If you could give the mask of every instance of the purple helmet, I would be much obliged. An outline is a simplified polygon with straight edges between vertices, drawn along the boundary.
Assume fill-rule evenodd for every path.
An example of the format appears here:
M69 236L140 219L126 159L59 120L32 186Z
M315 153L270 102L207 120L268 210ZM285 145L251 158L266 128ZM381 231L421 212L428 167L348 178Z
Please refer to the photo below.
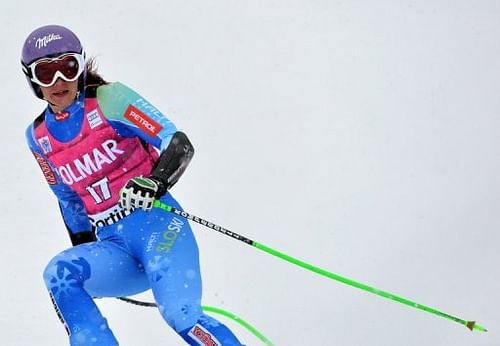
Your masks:
M23 66L23 70L33 91L37 97L43 99L40 86L31 80L31 73L28 68L30 64L42 58L53 57L66 53L70 53L85 54L79 39L73 32L65 27L57 25L47 25L34 30L25 40L22 50L21 62ZM85 71L79 78L79 90L83 89L85 75Z

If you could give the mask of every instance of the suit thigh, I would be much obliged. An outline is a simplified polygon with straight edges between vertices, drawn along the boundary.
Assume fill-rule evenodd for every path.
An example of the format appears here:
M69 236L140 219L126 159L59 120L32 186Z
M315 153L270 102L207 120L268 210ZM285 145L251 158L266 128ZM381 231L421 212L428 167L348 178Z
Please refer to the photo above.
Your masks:
M57 260L75 263L81 267L81 272L86 273L86 277L83 282L83 286L89 295L96 297L116 297L136 294L144 291L150 288L147 276L145 273L144 266L139 262L124 249L111 241L106 240L89 243L86 243L69 249L56 256Z

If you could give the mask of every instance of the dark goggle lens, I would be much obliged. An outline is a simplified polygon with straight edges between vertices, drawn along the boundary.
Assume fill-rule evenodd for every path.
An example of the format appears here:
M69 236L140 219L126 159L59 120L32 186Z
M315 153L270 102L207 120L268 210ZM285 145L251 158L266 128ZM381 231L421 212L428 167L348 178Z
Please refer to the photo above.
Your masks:
M45 84L51 83L57 71L59 71L68 79L74 79L77 75L79 70L79 66L78 61L74 56L67 56L60 59L55 60L51 61L41 62L36 65L34 72L38 80Z

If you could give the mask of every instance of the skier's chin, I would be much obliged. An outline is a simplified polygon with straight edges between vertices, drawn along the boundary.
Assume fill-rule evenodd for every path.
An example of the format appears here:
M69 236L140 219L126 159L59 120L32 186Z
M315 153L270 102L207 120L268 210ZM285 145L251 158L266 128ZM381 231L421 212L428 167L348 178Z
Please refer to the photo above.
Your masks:
M76 98L76 94L68 90L66 90L56 94L52 94L49 100L48 100L51 107L54 112L59 112L70 106L74 101Z

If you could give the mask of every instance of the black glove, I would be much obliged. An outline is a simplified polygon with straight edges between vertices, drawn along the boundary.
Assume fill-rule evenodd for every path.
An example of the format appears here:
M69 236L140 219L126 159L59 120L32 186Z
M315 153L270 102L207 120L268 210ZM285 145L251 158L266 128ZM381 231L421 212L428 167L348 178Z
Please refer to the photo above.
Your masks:
M147 178L140 176L139 177L135 177L129 180L125 186L120 191L120 198L119 203L122 208L129 210L137 208L141 208L145 211L149 211L152 209L154 200L162 196L166 191L165 184L159 179L152 177Z
M69 232L70 238L73 246L89 242L93 242L97 240L94 230L90 231L84 231L77 233L73 233Z

